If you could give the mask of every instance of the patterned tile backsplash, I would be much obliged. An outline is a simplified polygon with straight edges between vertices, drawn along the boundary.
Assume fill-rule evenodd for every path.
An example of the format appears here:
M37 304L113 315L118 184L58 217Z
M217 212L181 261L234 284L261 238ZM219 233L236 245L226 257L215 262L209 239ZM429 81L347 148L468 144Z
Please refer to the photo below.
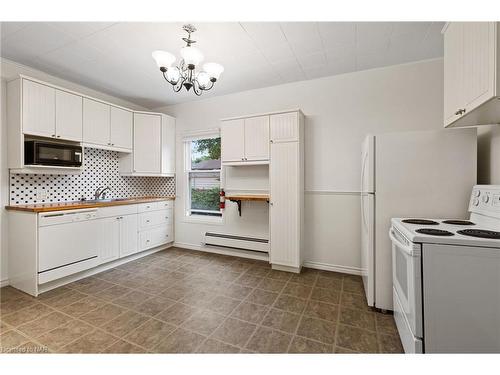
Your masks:
M69 175L56 175L10 174L10 205L73 201L83 199L93 199L96 188L101 187L110 187L112 191L107 194L106 198L123 198L141 196L170 196L175 195L175 178L161 177L135 177L119 176L119 161L118 152L89 148L84 148L84 170L81 174Z

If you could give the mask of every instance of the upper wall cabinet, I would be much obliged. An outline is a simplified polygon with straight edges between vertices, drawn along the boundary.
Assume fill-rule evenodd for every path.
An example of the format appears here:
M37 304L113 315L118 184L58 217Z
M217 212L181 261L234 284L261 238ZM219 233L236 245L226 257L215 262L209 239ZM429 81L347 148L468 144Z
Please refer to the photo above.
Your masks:
M112 106L102 102L86 98L83 98L83 141L86 146L107 149L124 152L132 152L132 143L133 113L124 109Z
M24 134L38 136L81 142L82 140L82 97L77 95L26 79L22 79L22 130Z
M241 119L223 120L221 126L222 163L226 165L244 165L265 164L269 163L269 116L258 116Z
M133 153L124 155L120 159L120 172L122 175L141 176L174 176L175 172L175 119L169 116L158 113L135 112L133 115Z
M499 28L498 22L452 22L447 24L443 30L444 36L444 123L445 127L452 126L469 126L500 123L500 72L499 53L500 49Z

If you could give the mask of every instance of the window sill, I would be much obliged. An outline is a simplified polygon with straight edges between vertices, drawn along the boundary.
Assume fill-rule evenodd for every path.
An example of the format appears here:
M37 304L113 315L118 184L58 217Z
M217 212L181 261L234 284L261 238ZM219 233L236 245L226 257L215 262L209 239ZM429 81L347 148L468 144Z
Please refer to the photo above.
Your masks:
M184 215L182 222L184 223L193 224L197 224L218 225L225 225L224 216L220 217L210 217L212 218L207 217L185 216Z

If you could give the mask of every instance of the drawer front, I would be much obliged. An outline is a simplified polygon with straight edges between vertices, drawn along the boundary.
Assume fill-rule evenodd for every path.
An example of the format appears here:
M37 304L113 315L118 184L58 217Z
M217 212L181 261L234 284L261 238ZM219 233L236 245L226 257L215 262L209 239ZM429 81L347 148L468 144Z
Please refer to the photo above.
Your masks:
M159 210L161 211L146 212L140 214L139 223L139 227L141 230L147 228L163 224L172 224L173 220L173 210Z
M169 209L173 209L173 203L175 203L171 200L166 201L154 202L145 203L138 205L138 211L139 213L160 210Z
M137 214L137 205L125 205L121 206L115 206L105 207L99 208L98 213L98 217L102 218L107 217L120 216L132 214Z

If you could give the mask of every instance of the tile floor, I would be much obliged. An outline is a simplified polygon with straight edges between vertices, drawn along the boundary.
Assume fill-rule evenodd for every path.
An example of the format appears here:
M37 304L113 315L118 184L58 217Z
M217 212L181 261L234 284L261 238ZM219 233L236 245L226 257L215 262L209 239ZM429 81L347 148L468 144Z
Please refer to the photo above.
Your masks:
M375 312L366 306L360 277L309 269L304 269L300 275L271 270L269 263L180 249L170 248L48 292L34 298L9 287L1 288L0 319L0 350L4 352L31 353L296 353L401 353L402 349L392 316Z

